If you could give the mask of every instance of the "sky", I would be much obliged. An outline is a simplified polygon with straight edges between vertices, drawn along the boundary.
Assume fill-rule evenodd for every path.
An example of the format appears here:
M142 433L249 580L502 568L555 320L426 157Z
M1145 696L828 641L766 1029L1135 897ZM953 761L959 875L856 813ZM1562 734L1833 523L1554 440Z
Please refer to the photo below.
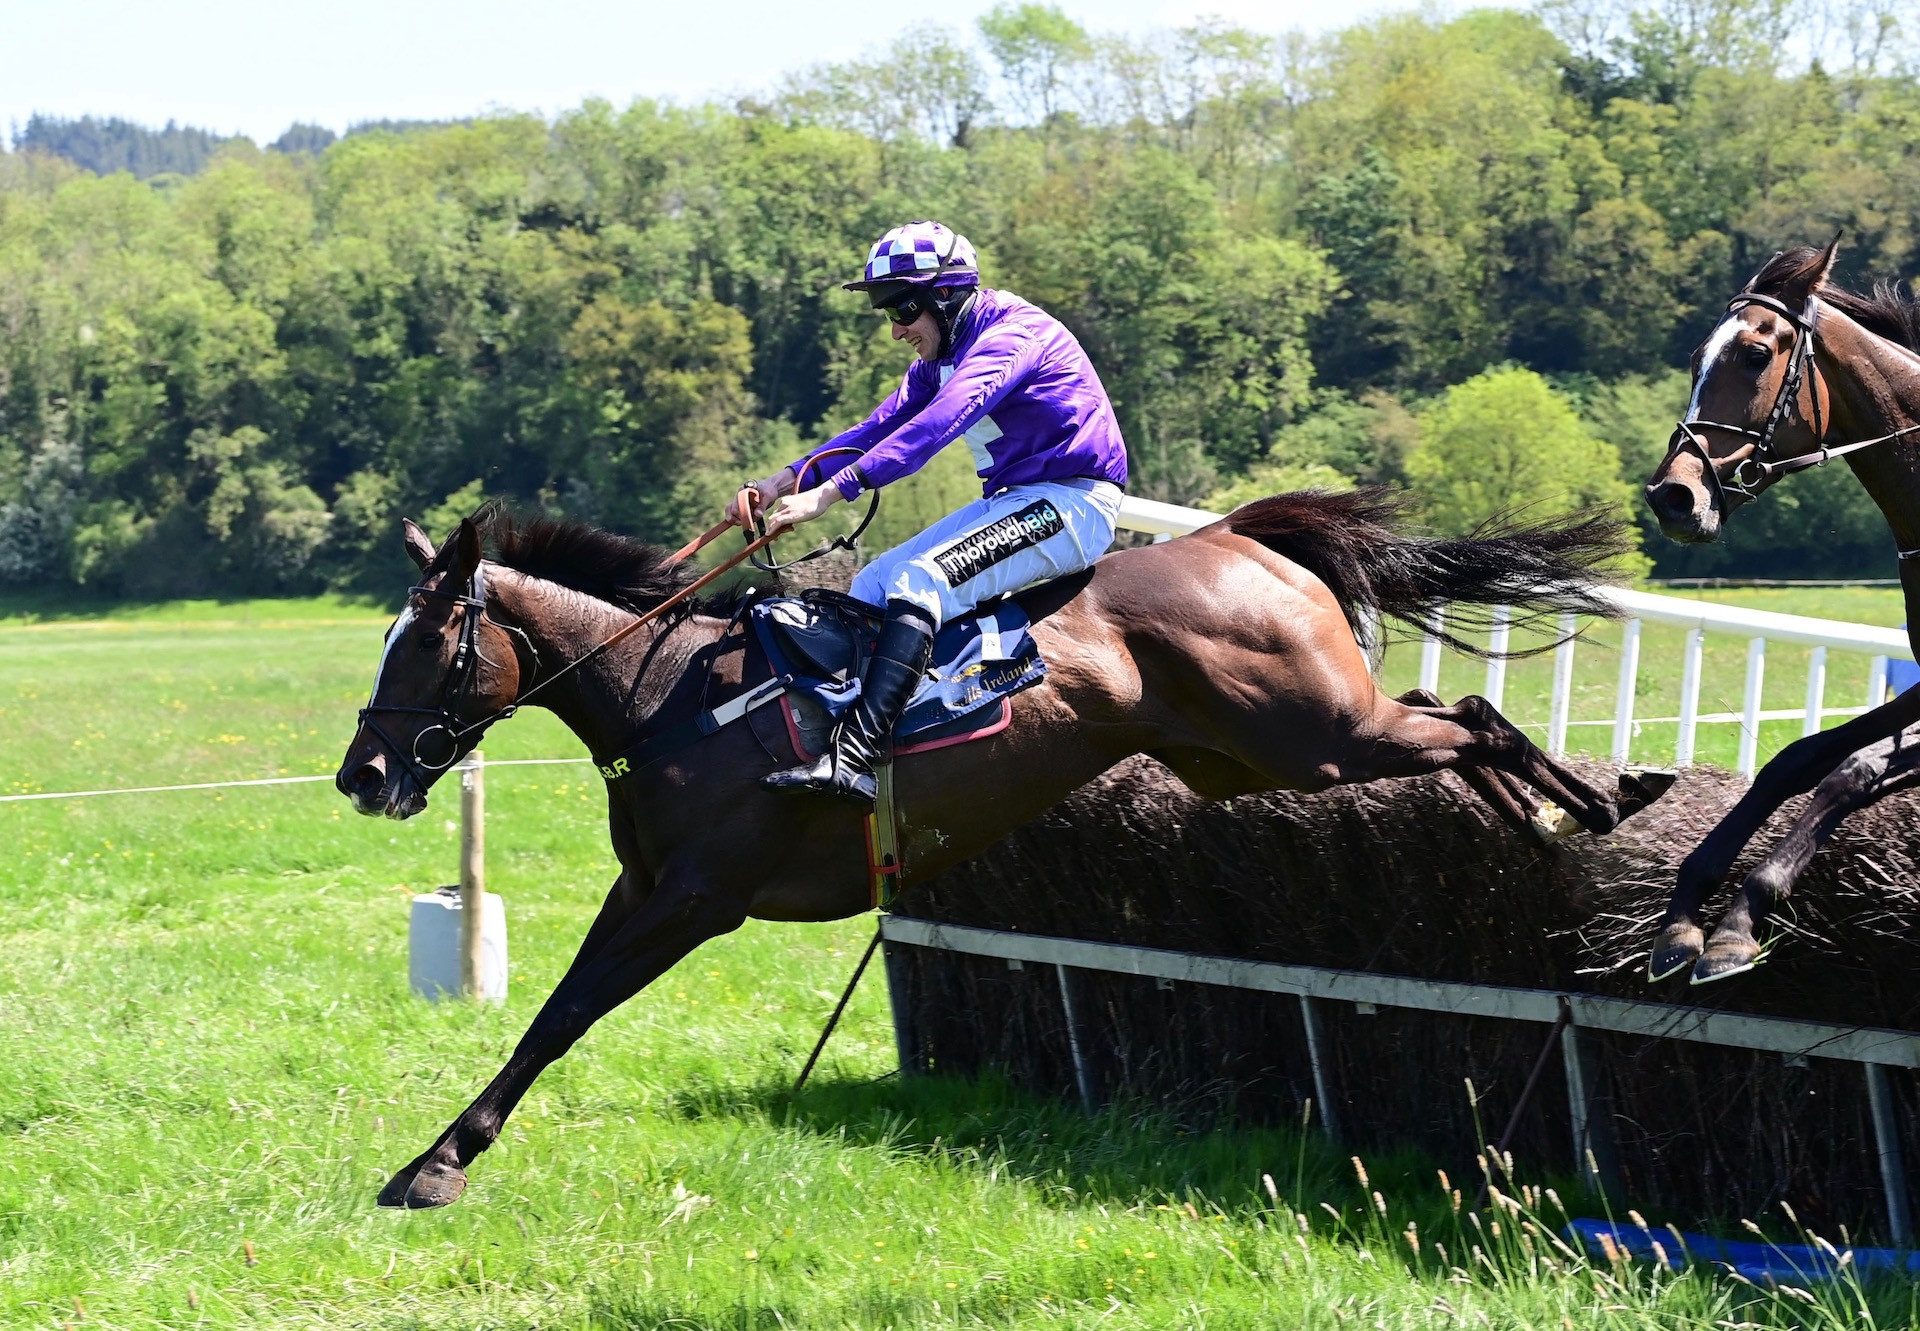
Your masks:
M890 5L850 0L545 0L331 0L322 6L245 0L0 0L0 129L23 125L30 114L117 116L156 126L169 121L269 142L297 120L341 130L362 119L453 118L500 108L556 114L596 95L623 105L639 96L693 101L769 89L783 71L856 57L884 47L918 20L969 34L993 0L943 0L940 4ZM1059 7L1092 31L1139 33L1215 15L1261 32L1319 31L1403 4L1401 0L1058 0Z

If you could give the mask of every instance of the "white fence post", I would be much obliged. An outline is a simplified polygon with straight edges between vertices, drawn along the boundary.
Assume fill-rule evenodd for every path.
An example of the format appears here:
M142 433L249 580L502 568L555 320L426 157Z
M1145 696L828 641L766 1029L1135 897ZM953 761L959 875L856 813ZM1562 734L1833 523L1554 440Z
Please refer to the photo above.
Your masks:
M1504 654L1508 649L1511 613L1509 606L1501 605L1493 610L1491 629L1489 636L1485 696L1496 710L1502 706L1507 668L1507 661Z
M1576 619L1570 612L1560 617L1558 629L1561 640L1555 651L1548 738L1548 752L1556 757L1565 754L1570 705L1575 648Z
M1678 732L1675 751L1675 763L1679 768L1693 764L1696 743L1704 636L1703 628L1696 626L1689 630L1684 649Z
M1875 655L1870 666L1866 705L1870 709L1876 708L1887 701L1889 658L1884 655Z
M1437 611L1430 622L1428 633L1423 637L1419 681L1419 689L1437 693L1443 645L1435 633L1445 625L1445 607Z
M1748 652L1737 769L1741 775L1751 777L1756 769L1766 645L1767 641L1763 636L1750 639Z
M484 865L485 854L484 761L481 751L475 748L459 767L461 798L461 847L460 870L461 909L460 935L462 992L469 997L482 996L485 986L485 961L484 928L486 891Z
M1611 759L1617 763L1627 763L1630 753L1637 685L1637 677L1642 621L1637 617L1627 620L1624 626L1616 701Z
M1827 650L1824 646L1815 646L1810 655L1807 680L1807 688L1802 732L1803 736L1816 734L1821 728L1826 676Z

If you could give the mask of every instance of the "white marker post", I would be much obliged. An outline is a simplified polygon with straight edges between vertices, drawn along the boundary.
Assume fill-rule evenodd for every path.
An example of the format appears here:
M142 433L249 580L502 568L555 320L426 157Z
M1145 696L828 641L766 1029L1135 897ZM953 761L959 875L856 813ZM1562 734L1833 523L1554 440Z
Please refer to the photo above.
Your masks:
M496 1001L505 999L507 982L507 939L503 899L485 891L484 856L484 759L477 750L457 767L461 784L460 885L413 896L410 922L409 977L412 990L431 1000L456 994Z

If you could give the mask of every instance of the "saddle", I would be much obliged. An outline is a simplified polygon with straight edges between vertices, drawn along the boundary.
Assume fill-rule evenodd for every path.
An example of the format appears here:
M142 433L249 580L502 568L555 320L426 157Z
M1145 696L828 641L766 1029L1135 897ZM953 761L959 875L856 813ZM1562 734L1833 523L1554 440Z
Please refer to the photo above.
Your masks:
M1009 696L1043 680L1046 668L1029 630L1028 614L1018 602L1004 597L944 626L936 636L929 667L895 731L896 752L970 737L1003 720ZM790 712L803 751L819 752L819 736L859 695L861 677L877 636L882 614L875 608L838 592L817 588L794 596L771 597L755 604L749 617L773 675L785 685Z

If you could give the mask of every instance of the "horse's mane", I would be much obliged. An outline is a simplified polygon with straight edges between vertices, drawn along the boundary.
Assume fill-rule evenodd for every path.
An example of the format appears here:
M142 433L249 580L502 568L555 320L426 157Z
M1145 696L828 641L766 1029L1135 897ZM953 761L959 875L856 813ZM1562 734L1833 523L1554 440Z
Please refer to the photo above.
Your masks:
M1821 283L1817 295L1875 334L1920 352L1920 299L1899 284L1880 279L1869 294L1853 292L1829 283ZM1825 252L1813 246L1798 246L1775 253L1755 275L1747 289L1758 294L1775 295L1790 285L1818 272Z
M491 560L525 574L540 578L633 611L647 610L694 581L702 571L695 563L671 564L668 550L579 521L517 514L502 507L490 506L475 516ZM731 596L700 600L702 610L730 604Z

